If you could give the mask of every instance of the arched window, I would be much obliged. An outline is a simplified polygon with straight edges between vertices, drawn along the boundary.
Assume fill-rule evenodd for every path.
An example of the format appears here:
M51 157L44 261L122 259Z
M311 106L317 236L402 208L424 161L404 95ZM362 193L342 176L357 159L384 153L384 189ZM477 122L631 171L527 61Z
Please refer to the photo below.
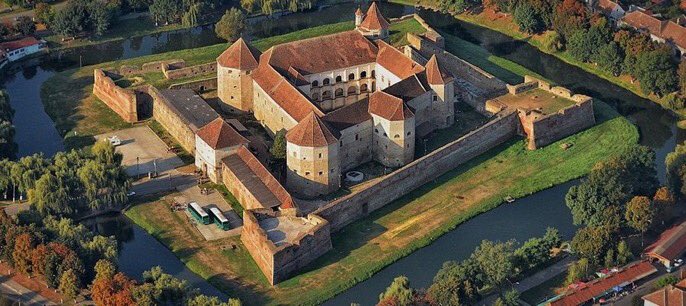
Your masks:
M344 94L344 92L342 88L338 88L337 90L336 88L335 95L337 97L342 97Z
M355 79L355 75L356 74L353 73L349 74L348 79L349 80L353 80Z
M367 74L367 73L366 71L362 71L360 74L360 78L366 78Z
M372 85L371 90L374 91L376 90L375 82L372 82Z
M325 78L322 83L324 85L328 85L330 84L330 80L327 78Z
M331 97L331 91L327 91L329 90L325 91L322 94L322 99L330 99Z
M394 138L400 138L399 134L395 134Z
M375 78L375 70L372 70L371 73L371 77L374 78Z
M342 77L341 76L337 76L335 79L336 83L342 82Z
M350 86L352 87L349 87L347 91L348 95L352 95L356 94L356 87L354 86Z
M362 92L366 92L368 91L368 87L367 84L362 84L360 87L360 91Z
M319 84L318 80L314 80L312 83L313 88L314 87L318 87L319 85Z

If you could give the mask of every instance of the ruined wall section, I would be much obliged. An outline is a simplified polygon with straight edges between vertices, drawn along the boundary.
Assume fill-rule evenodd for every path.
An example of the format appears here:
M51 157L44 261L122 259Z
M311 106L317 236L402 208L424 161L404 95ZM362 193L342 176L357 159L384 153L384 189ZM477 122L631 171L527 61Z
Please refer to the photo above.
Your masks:
M519 127L519 119L516 112L508 112L494 119L483 126L411 163L382 178L377 182L355 193L345 196L328 204L313 212L329 221L331 225L331 231L336 231L348 224L365 216L370 212L380 208L419 187L442 175L473 158L503 143L517 134Z
M101 69L94 69L94 79L93 94L104 103L124 120L130 123L138 121L137 106L137 94L132 90L122 88L116 85L112 79Z
M187 67L180 66L171 64L162 65L161 70L167 79L173 80L200 76L209 74L216 73L217 67L216 62L211 62L209 63L201 64L193 66Z
M303 221L315 225L296 237L290 242L277 246L269 239L264 229L260 227L259 222L267 218L287 217L296 218L294 211L249 210L245 210L243 217L244 224L241 235L241 240L269 282L273 285L285 280L294 273L333 248L330 237L330 226L328 221L314 214L308 215Z
M169 89L191 89L196 92L200 93L205 91L217 89L217 77L210 77L206 79L195 80L186 82L178 83L173 84L169 86Z
M155 72L161 72L164 65L168 65L185 66L185 61L181 59L174 59L170 60L155 61L146 63L139 67L131 65L123 65L119 68L118 73L124 76L143 74Z

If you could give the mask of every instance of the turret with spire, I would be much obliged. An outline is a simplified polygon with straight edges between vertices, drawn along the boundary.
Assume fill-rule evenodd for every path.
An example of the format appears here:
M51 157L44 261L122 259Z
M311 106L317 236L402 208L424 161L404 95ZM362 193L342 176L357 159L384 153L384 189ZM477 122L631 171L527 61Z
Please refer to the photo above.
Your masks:
M390 23L384 18L379 9L376 2L372 2L366 14L363 14L359 8L356 13L356 30L365 36L372 39L384 39L388 37ZM358 20L360 21L358 25Z

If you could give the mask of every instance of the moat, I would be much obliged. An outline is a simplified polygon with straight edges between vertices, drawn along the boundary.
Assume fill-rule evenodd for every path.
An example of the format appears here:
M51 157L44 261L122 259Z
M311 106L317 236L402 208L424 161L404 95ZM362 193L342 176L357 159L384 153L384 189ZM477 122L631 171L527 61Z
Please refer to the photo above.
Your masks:
M368 305L376 302L379 293L399 274L407 275L416 287L427 286L444 261L461 259L468 255L482 239L503 240L514 238L521 241L543 233L546 227L555 226L565 238L571 238L575 228L571 222L571 217L564 203L564 196L573 181L546 190L483 214L465 223L427 246L398 261L370 278L329 301L330 305L341 305L356 302ZM211 27L201 27L188 31L179 31L129 39L124 41L69 50L54 58L42 58L28 62L5 77L3 83L11 98L12 105L16 112L14 123L17 128L16 140L19 145L20 156L43 152L48 155L63 149L61 138L44 110L40 100L40 85L57 71L65 69L107 61L219 43ZM641 142L654 148L657 152L659 164L658 171L662 178L664 171L661 164L665 155L686 137L676 129L672 116L658 106L602 79L569 65L522 42L516 42L500 33L460 22L451 17L432 12L420 11L420 15L436 28L482 46L493 53L522 65L576 92L596 97L613 105L639 127L642 137ZM183 278L211 295L219 292L191 272L167 249L144 231L123 216L98 219L90 223L94 229L106 234L115 234L121 243L120 265L123 271L136 276L153 265L161 265L167 272ZM347 4L312 12L295 14L262 23L254 36L262 37L280 34L307 27L344 20L349 17L336 11L354 11L355 5ZM397 17L412 11L411 7L395 5L382 5L382 10L388 17ZM140 255L154 253L154 257Z

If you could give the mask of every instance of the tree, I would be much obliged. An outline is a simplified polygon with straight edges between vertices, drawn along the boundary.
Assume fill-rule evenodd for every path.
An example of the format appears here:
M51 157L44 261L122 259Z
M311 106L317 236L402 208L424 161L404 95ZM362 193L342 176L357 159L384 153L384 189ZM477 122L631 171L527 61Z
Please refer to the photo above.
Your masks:
M519 301L520 294L516 289L512 289L507 291L506 291L502 299L504 305L509 306L518 306L519 304L518 299Z
M143 278L145 283L152 284L155 289L152 295L157 304L165 304L171 302L185 300L192 294L191 289L185 280L181 280L163 272L161 268L158 266L147 271L143 272Z
M622 240L618 243L617 250L616 263L619 265L624 265L626 264L632 259L633 255L631 251L626 242Z
M605 267L610 267L614 266L615 262L615 258L614 251L613 249L609 249L606 254L604 263Z
M477 264L484 275L486 282L492 286L501 289L502 284L510 277L514 276L515 269L514 262L514 255L513 253L514 241L510 241L502 243L498 242L495 243L487 240L483 240L473 253L472 257Z
M566 39L570 38L572 34L584 28L587 20L587 12L585 4L581 1L577 0L564 0L556 5L552 20L552 27Z
M578 230L571 242L572 249L582 258L586 258L594 265L601 263L601 256L606 253L606 251L610 246L610 236L608 232L601 227L586 227Z
M599 49L595 59L599 66L604 69L612 73L613 75L617 76L621 73L623 58L620 48L615 41L605 44Z
M582 258L575 262L569 267L567 276L566 281L567 284L570 284L585 278L591 274L593 270L589 260L585 258Z
M402 306L407 306L412 304L414 292L410 286L409 279L404 276L400 276L395 278L389 287L387 287L386 291L379 296L379 300L382 301L389 299L397 300L397 305Z
M40 274L45 275L45 271L46 259L48 255L48 248L44 244L40 244L35 248L33 250L31 256L31 262L32 270L34 274Z
M573 58L582 62L588 62L590 59L593 51L591 47L589 36L587 35L587 31L582 30L578 30L570 34L572 35L568 37L566 46L569 53Z
M562 38L560 34L555 31L548 31L545 35L543 43L544 49L549 52L556 52L562 50L563 46L562 42Z
M179 17L182 10L182 6L180 0L153 0L153 3L149 7L150 14L152 15L156 22L156 24L162 23L163 24L167 24L175 22Z
M641 89L646 93L654 93L660 96L673 92L677 89L678 81L676 70L676 66L672 58L671 50L665 48L646 52L639 54L636 60L635 76L639 80Z
M132 291L135 286L134 282L123 274L120 272L115 274L113 278L97 278L93 283L91 290L91 296L96 305L103 306L129 306L137 305L133 298Z
M515 22L519 27L520 30L527 33L537 33L543 30L545 25L538 15L537 15L535 10L530 3L526 1L521 1L516 7L514 11L513 17Z
M36 4L36 6L34 9L34 14L37 21L46 24L51 24L54 17L55 13L51 6L46 3L41 2L41 3Z
M476 269L471 268L473 260L468 259L460 263L452 261L445 262L434 278L432 283L427 292L427 299L434 305L465 305L474 304L479 298L478 290L479 282Z
M18 236L17 236L15 244L13 253L12 253L14 265L20 273L27 274L31 272L31 261L33 248L34 244L34 240L31 234L27 233L24 233Z
M66 36L74 36L86 30L88 23L88 15L84 4L77 1L69 1L62 9L58 10L53 19L51 26L52 30L61 35Z
M63 295L73 301L77 296L79 291L78 286L78 281L76 276L74 272L70 269L64 272L61 276L58 289Z
M186 301L186 306L240 306L241 304L240 300L236 299L229 299L227 303L222 302L215 296L198 295Z
M217 36L228 41L234 41L238 39L246 28L246 20L245 16L242 11L236 8L232 8L226 11L220 20L216 23L215 27L215 31Z
M649 198L644 196L637 196L632 199L627 205L625 217L629 225L630 226L641 233L642 241L643 245L643 235L649 228L653 220L655 211L653 206L652 206Z
M677 194L686 195L684 186L686 186L680 174L681 170L686 163L686 142L681 144L677 144L673 152L668 153L666 157L665 161L667 184L672 193Z
M95 275L95 279L103 278L106 279L111 279L116 273L116 267L113 263L108 260L104 259L101 259L96 263L94 267Z
M284 160L286 157L286 136L285 138L286 130L281 130L276 132L273 143L270 149L270 153L274 159L280 160Z
M18 33L19 32L25 36L32 35L36 32L36 27L31 18L27 16L19 16L15 24L15 27Z

